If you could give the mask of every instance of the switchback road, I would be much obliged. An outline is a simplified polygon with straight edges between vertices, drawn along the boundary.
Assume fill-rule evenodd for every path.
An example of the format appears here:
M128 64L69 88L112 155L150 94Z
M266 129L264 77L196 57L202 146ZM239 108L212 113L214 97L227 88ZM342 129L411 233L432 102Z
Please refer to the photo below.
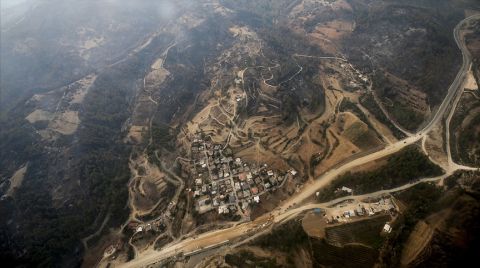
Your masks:
M480 15L474 15L463 20L454 28L454 37L463 55L463 63L455 79L449 88L446 96L429 123L421 130L417 133L404 139L392 144L381 150L353 160L335 169L328 171L313 182L304 185L303 190L288 200L283 203L273 212L262 216L253 221L238 225L222 230L216 230L202 234L194 238L188 238L176 243L168 245L163 249L159 251L151 249L139 254L138 258L122 265L124 267L143 267L158 262L181 252L186 253L201 248L244 236L252 230L256 230L257 233L265 231L261 229L265 224L278 223L290 218L304 210L319 207L324 207L346 199L356 198L360 197L347 197L335 200L322 204L308 204L297 208L293 208L314 195L316 191L332 182L337 176L356 167L393 154L408 146L424 138L446 113L450 103L454 100L456 95L463 92L463 82L467 72L471 64L471 57L460 37L460 28L464 23L474 19L478 19ZM438 180L452 174L454 170L463 168L456 166L453 168L447 168L447 173L441 177L433 178L427 178L412 184L408 184L394 189L377 192L360 196L363 198L406 189L415 185L421 182ZM456 108L452 104L451 109ZM465 169L475 169L467 167Z

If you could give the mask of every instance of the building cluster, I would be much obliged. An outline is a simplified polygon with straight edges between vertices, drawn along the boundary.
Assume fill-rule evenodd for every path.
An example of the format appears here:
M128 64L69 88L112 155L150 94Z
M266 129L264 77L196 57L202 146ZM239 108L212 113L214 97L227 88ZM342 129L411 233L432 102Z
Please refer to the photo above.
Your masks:
M239 209L244 210L248 208L249 204L260 202L260 196L268 191L280 186L291 176L295 176L296 171L292 170L282 174L277 171L268 168L266 164L261 165L245 163L241 158L233 158L231 155L227 156L223 154L223 147L219 144L214 144L197 137L193 141L191 149L192 155L192 164L190 172L194 179L194 185L193 189L196 202L196 208L199 213L203 213L215 209L221 214L236 213Z
M349 83L349 85L353 88L361 88L362 84L365 85L366 85L369 83L369 79L367 75L366 74L362 74L359 70L354 68L354 66L350 63L344 63L340 64L340 67L346 70L349 69L353 70L354 72L352 77L350 77L351 79ZM357 78L358 76L358 80Z
M388 213L396 211L396 207L391 198L381 198L378 202L372 203L360 203L354 207L350 206L346 209L337 209L335 213L326 218L328 223L335 223L341 221L346 221L347 219L355 217L370 216L376 215L380 213Z
M143 223L131 222L128 224L128 228L132 229L135 233L147 232L151 231L158 232L163 232L166 228L166 226L162 219L151 222L149 223Z

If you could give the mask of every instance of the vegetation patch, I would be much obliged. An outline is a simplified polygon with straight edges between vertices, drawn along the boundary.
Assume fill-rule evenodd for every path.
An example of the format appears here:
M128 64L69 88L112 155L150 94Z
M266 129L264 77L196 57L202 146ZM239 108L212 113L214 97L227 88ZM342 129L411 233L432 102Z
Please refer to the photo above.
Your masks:
M451 122L451 130L450 140L452 157L463 164L470 165L480 165L480 139L480 102L470 94L464 94L456 110Z
M225 262L230 265L234 267L244 267L248 268L261 267L279 267L279 266L274 258L261 257L257 256L251 252L246 250L242 250L235 254L227 254L225 257Z
M342 112L349 111L353 113L363 122L368 125L369 128L375 131L377 131L375 129L370 122L365 114L358 108L356 104L352 102L349 98L344 98L340 104L339 109ZM380 139L380 134L377 133L377 134Z
M390 189L424 177L432 177L441 175L443 172L441 168L430 161L424 154L420 152L416 146L412 145L393 155L387 160L387 164L375 170L371 171L354 173L348 172L334 180L331 184L323 189L320 193L318 199L322 203L338 197L343 193L336 190L344 186L353 189L354 194L363 194L377 191L383 189Z
M364 94L360 99L360 103L366 108L374 115L377 120L386 126L391 130L393 135L398 139L402 139L405 138L405 134L396 127L392 123L386 116L376 102L372 94Z
M395 102L397 103L394 103L393 107L389 107L387 108L394 118L403 126L407 129L411 130L415 130L422 124L424 120L424 116L420 113L419 113L412 109L408 106L400 104L401 103Z
M343 247L336 247L329 244L323 240L312 240L311 243L313 255L313 260L314 266L319 267L325 266L330 267L353 267L373 267L378 257L378 252L374 249L360 245L347 245Z
M165 124L154 124L153 123L151 132L153 143L158 147L164 148L170 151L174 149L173 144L174 138L172 134L171 135L171 130L169 126Z
M404 246L418 222L422 220L428 222L431 215L438 212L448 211L440 222L433 220L428 224L434 224L437 228L425 248L411 264L412 266L429 267L446 267L458 265L463 266L472 261L477 259L478 252L474 252L480 244L479 238L480 230L478 220L480 213L480 205L477 192L479 188L478 177L478 172L458 172L445 180L447 191L431 183L422 183L395 195L402 203L406 205L406 209L393 226L393 231L389 236L383 249L381 260L386 267L399 266L401 254L404 250Z
M378 250L361 245L353 244L342 247L334 246L328 243L323 239L319 239L310 237L305 233L300 222L295 220L292 220L281 226L275 228L271 233L264 236L253 242L257 246L274 251L280 251L284 253L290 266L294 265L294 259L298 257L297 253L302 251L307 253L302 257L306 262L309 257L314 267L320 267L324 266L331 267L372 267L378 258Z
M303 245L307 242L308 236L303 229L302 225L294 221L291 221L287 223L275 228L272 232L260 238L252 244L260 246L264 248L274 249L282 251L287 252Z

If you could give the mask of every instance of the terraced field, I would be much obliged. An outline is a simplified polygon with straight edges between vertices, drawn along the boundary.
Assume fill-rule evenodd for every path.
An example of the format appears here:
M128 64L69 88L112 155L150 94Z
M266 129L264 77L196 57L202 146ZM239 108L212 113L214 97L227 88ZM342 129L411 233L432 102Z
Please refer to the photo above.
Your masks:
M344 247L336 247L329 244L323 241L316 240L312 242L312 250L314 254L313 259L314 263L319 266L336 267L372 267L377 259L378 257L378 252L374 249L360 245L347 245Z
M341 225L333 227L326 228L326 239L327 243L335 246L342 247L348 244L359 243L368 247L377 248L380 246L383 240L382 236L380 235L383 227L385 223L389 221L392 218L388 215L383 215L374 218Z

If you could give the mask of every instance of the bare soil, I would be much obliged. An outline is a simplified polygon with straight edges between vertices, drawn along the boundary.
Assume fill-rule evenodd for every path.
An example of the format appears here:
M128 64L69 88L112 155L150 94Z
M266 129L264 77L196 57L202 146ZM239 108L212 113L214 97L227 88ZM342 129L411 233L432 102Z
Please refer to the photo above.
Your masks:
M310 212L306 214L302 220L302 224L303 228L307 234L311 237L315 237L321 239L325 238L325 230L326 224L325 219L322 214L317 214L313 212Z
M10 185L6 193L7 196L12 196L15 191L20 187L23 181L23 179L27 170L28 164L24 164L23 166L14 173L10 179Z
M53 119L54 115L51 113L50 112L38 109L36 109L25 118L25 119L31 123L35 123L41 121L49 121Z
M417 258L417 257L421 252L429 243L434 233L434 229L424 221L419 221L415 226L406 243L405 243L403 251L402 250L401 264L406 266L407 265Z
M464 88L468 90L477 90L478 88L477 82L476 81L473 75L472 71L469 71L467 75L465 84Z

